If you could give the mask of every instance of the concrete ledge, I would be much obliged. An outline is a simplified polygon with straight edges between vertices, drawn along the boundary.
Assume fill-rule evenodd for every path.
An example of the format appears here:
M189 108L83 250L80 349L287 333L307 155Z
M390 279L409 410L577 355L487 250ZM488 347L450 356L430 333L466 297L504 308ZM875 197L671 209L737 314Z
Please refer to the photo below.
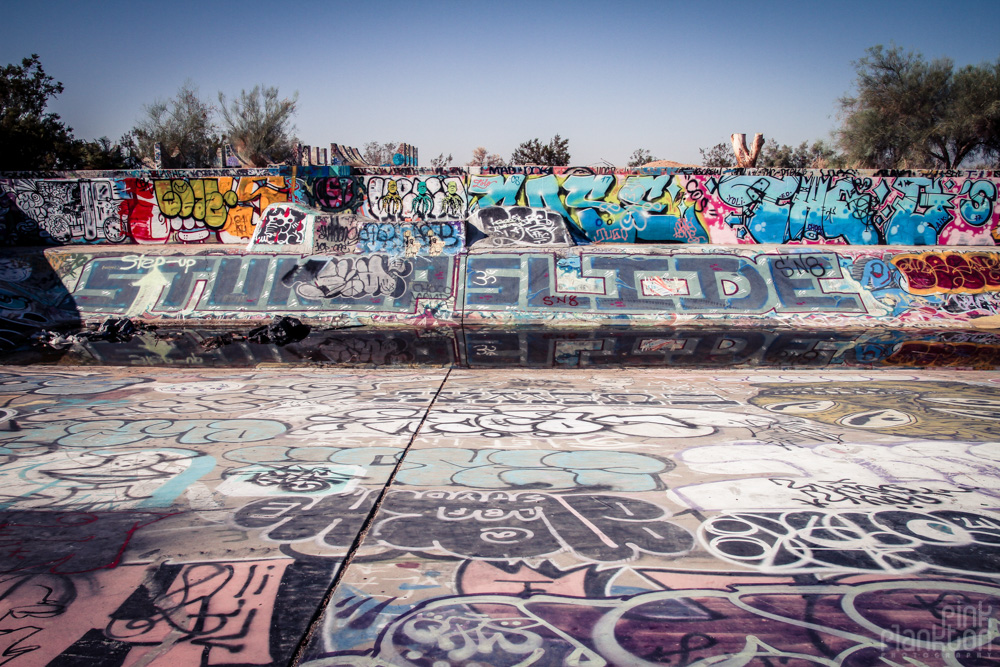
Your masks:
M463 324L560 326L748 324L806 327L848 326L967 327L982 321L994 327L1000 307L1000 250L980 247L961 248L822 246L587 246L505 250L493 248L438 255L370 253L305 255L283 252L248 252L243 247L180 245L149 247L68 247L9 251L0 261L0 290L3 321L25 327L53 326L124 316L162 323L255 322L286 314L329 325L411 326L426 327Z

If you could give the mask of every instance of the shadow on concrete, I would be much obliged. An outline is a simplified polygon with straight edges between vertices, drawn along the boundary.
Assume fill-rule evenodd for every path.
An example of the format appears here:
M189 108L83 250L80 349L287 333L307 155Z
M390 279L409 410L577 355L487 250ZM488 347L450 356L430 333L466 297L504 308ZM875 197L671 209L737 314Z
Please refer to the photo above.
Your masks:
M58 259L66 265L59 268L52 266L42 247L32 248L4 249L0 257L0 355L30 347L31 336L44 328L71 331L79 329L82 323L75 301L60 278L60 273L73 270L74 255L61 255ZM53 354L46 356L52 362Z
M165 329L141 331L127 341L81 340L62 350L27 341L5 354L0 363L15 365L42 364L219 368L252 368L274 366L370 367L557 368L641 367L813 369L822 368L949 368L986 370L1000 367L1000 334L986 331L935 330L802 330L751 328L607 328L588 329L360 328L313 330L304 339L283 345L255 342L231 328Z

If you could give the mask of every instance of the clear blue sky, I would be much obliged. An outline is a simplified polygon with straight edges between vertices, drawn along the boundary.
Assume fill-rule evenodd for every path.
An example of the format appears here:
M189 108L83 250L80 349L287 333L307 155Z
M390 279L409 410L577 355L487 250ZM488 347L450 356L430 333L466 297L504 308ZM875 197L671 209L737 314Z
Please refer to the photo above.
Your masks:
M853 64L870 45L894 43L931 59L948 56L959 66L996 60L1000 54L1000 1L816 2L571 1L417 2L362 0L355 2L258 2L254 0L149 2L4 0L0 21L0 65L38 52L46 72L64 84L66 90L51 106L80 138L119 137L134 125L147 103L171 97L187 79L193 82L203 97L216 102L219 90L231 96L260 83L278 86L283 95L298 92L297 134L303 143L325 146L334 142L360 147L367 141L406 141L418 147L422 165L442 151L464 164L480 144L506 158L520 142L537 136L545 141L557 133L568 139L573 164L626 163L633 149L644 146L659 158L699 163L699 149L726 140L732 132L758 133L788 144L828 137L837 125L838 98L853 88Z

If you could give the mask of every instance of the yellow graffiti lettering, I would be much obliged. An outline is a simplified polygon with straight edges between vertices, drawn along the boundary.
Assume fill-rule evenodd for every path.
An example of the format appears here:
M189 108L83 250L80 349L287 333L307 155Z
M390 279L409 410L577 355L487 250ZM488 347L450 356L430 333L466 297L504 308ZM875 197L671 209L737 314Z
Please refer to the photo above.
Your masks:
M205 196L206 190L206 182L200 178L189 182L192 192L192 204L190 216L198 220L204 220L206 208Z
M178 216L184 218L191 217L194 208L195 198L194 191L189 182L182 180L176 180L171 183L171 187L180 201L181 205Z
M171 187L171 181L156 181L154 184L156 201L162 215L169 217L173 217L177 216L181 209L181 201Z
M154 186L157 205L163 217L190 217L203 222L214 230L224 226L228 218L229 209L237 205L239 200L237 192L233 191L233 178L228 177L205 179L180 179L156 181Z

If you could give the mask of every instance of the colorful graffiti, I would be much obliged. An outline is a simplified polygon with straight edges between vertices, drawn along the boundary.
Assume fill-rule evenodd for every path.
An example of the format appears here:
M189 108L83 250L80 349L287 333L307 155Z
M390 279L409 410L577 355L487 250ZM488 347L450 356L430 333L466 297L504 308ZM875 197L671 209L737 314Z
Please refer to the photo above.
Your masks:
M1000 390L992 373L902 372L803 373L719 370L701 374L660 370L623 374L590 371L335 370L89 370L49 367L1 373L0 498L0 631L6 664L98 664L301 665L650 664L979 665L1000 660L999 458L988 431L954 427L961 416L988 423ZM914 413L921 419L917 432L897 425Z
M465 220L468 212L468 197L464 180L459 177L442 177L436 176L402 177L368 176L365 180L367 214L379 220Z
M860 245L888 244L917 245L958 244L993 243L987 222L996 223L997 184L989 179L907 176L891 178L819 173L776 176L725 176L709 179L704 185L734 211L724 219L741 237L748 236L761 243L814 242L843 242Z
M226 247L198 252L179 250L137 253L133 246L97 253L50 249L43 256L28 250L0 261L0 317L12 331L109 315L157 318L205 318L250 319L282 314L308 318L373 323L381 322L496 324L566 324L582 320L596 326L623 323L663 326L741 319L837 327L846 324L929 327L946 323L968 323L1000 313L1000 290L991 289L995 254L983 251L916 253L842 247L835 251L813 247L773 249L688 247L632 249L624 246L539 248L517 252L498 248L464 253L460 226L449 222L381 222L353 214L297 216L302 207L283 205L272 208L256 239L284 241L276 244L254 243L248 251ZM300 235L314 229L318 241L311 254ZM889 356L873 349L872 361Z
M704 217L699 215L703 207L700 198L690 197L686 187L670 174L656 176L576 175L561 175L528 176L521 174L505 175L470 175L470 194L475 196L479 208L494 206L524 206L547 209L556 212L593 242L676 242L707 243L709 239Z
M486 593L439 597L404 610L377 608L391 618L390 625L374 638L374 646L363 655L373 664L424 667L465 664L488 653L492 664L595 665L807 664L829 666L870 664L881 658L884 664L982 664L997 658L994 610L1000 602L1000 587L961 581L889 581L873 583L810 585L733 580L729 589L707 585L677 590L672 584L671 571L642 570L650 580L663 579L662 589L627 596L598 599L540 592L532 587L529 594ZM352 652L314 652L308 667L329 664L330 655L349 659ZM914 608L914 615L900 624L892 610ZM354 595L341 603L373 607ZM329 636L341 631L340 623L329 622L326 629ZM344 632L338 642L345 645L353 636ZM699 583L717 583L704 576ZM552 577L539 577L544 586Z
M901 254L893 257L892 262L906 278L908 291L914 294L974 294L1000 291L1000 257L986 253L926 252L917 254Z
M198 172L109 172L109 177L42 180L22 179L0 179L0 223L5 231L5 245L45 245L75 243L240 243L249 239L269 204L293 200L289 178L274 170L231 170L229 175L202 175Z
M476 224L477 211L532 208L532 215L487 213L488 223L504 230L486 236L529 245L556 242L568 234L578 243L613 243L913 245L996 245L999 238L998 177L992 172L912 172L753 170L633 170L572 167L423 170L399 166L395 168L307 167L295 172L289 167L219 172L110 172L103 178L0 179L0 222L7 231L5 242L12 245L112 242L169 243L239 242L250 237L269 203L289 201L314 207L325 213L355 213L382 222L427 221ZM547 229L559 221L559 233Z
M516 308L520 313L555 306L562 310L607 314L664 313L712 314L728 312L749 314L825 312L830 313L864 313L868 311L855 287L832 287L845 279L837 256L832 253L762 254L752 258L726 253L612 256L588 252L562 258L548 254L507 254L469 255L466 266L465 307L476 312Z
M94 257L78 269L73 297L76 308L83 312L159 317L269 317L280 312L299 316L312 313L336 317L346 313L380 314L415 318L424 314L423 308L434 308L438 319L449 319L454 299L455 258L448 256L401 258L379 255L303 259L301 255L231 255L201 256L125 255L117 257Z

